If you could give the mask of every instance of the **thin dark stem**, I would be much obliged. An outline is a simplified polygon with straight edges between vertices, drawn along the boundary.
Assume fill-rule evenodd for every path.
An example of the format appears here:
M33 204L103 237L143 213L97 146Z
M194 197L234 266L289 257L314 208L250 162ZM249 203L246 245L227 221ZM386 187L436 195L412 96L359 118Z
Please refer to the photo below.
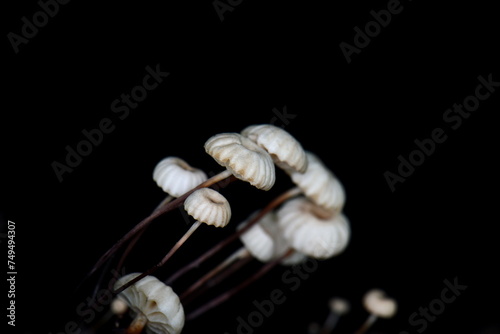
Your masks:
M276 198L249 220L245 226L228 237L217 244L196 259L180 269L165 281L166 285L171 285L174 281L189 271L195 268L229 244L239 238L239 236L249 229L268 213L286 200L299 194L300 190L297 188L291 188Z
M104 265L104 269L99 277L91 296L91 299L94 300L97 295L98 292L106 274L111 264L114 257L113 255L107 262L105 266Z
M184 243L195 231L201 224L202 222L196 221L184 235L176 243L160 262L145 272L141 274L114 291L114 295L119 293L143 278L147 276L152 274L166 263Z
M232 263L227 269L222 272L218 273L218 275L208 281L204 286L184 297L184 299L181 299L182 304L185 305L189 304L192 300L201 295L206 291L211 288L215 286L248 263L253 260L253 257L249 256L241 259L237 261Z
M211 271L210 271L198 280L178 297L184 302L185 298L197 290L205 284L209 280L229 266L233 264L238 261L251 256L247 249L243 247L232 254Z
M179 197L173 201L156 210L150 215L144 219L135 226L109 249L104 253L94 266L91 271L87 274L79 285L77 289L105 263L122 245L147 226L156 218L182 205L186 198L192 193L198 189L210 186L223 180L228 177L232 176L231 171L225 170L202 183Z
M374 324L378 317L376 315L372 314L371 314L363 324L355 333L356 334L363 334Z
M337 324L340 318L340 316L339 314L334 312L330 312L325 321L319 333L322 334L330 334Z
M213 299L200 307L186 316L186 320L192 320L229 299L243 289L249 285L254 282L278 264L285 258L293 253L295 250L291 249L282 256L275 260L264 265L261 269L251 276L235 287Z
M242 259L236 262L230 267L226 270L222 272L212 279L207 282L206 287L207 289L215 286L224 280L239 269L249 262L254 259L254 258L250 256Z
M116 270L118 272L120 272L124 262L128 256L128 255L134 247L138 241L145 232L148 226L146 226L130 241L122 255L117 265ZM169 195L153 210L153 212L159 209L168 203L171 202L174 198L173 196Z

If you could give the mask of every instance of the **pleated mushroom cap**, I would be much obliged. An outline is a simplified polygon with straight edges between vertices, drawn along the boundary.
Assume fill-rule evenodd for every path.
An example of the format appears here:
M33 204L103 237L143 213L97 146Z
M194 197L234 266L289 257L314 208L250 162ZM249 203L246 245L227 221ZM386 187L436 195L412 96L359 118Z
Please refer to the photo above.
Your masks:
M310 152L306 152L308 163L307 170L303 173L293 172L289 174L292 180L302 191L306 196L320 206L330 211L340 212L344 206L345 200L345 192L343 187L339 180L335 176L321 161L317 156Z
M187 197L184 203L184 207L187 213L195 219L201 222L209 225L213 225L217 227L223 227L227 225L231 217L231 210L230 205L226 198L218 192L209 188L202 188L195 191Z
M386 296L385 292L381 290L377 289L372 289L366 293L363 299L363 303L365 308L371 313L379 317L384 318L390 318L394 316L397 310L397 304L395 300Z
M202 170L192 167L182 159L175 157L167 157L159 162L156 166L153 172L153 178L157 185L162 188L165 192L174 197L179 197L188 191L199 185L207 179L207 175Z
M242 234L240 238L246 249L257 259L262 262L268 262L285 254L289 247L284 239L281 231L277 223L275 213L271 212L263 217L255 224ZM257 213L254 213L249 219L240 224L237 228L239 230L247 225L248 221Z
M336 255L343 251L347 245L350 238L350 230L349 223L346 217L340 213L333 214L316 205L305 197L298 197L285 203L277 212L279 225L283 232L284 237L291 247L300 252L308 256L318 259L326 259Z
M291 135L286 131L279 127L267 124L249 126L242 131L241 134L250 139L269 153L277 166L287 171L292 171L302 173L306 171L308 163L305 152L300 143Z
M135 314L142 313L147 319L146 332L156 334L177 334L181 332L184 325L185 320L183 307L178 297L169 286L166 285L155 277L151 276L147 276L120 293L119 297L124 299ZM140 275L140 273L133 273L122 277L116 282L114 288L116 289Z
M236 178L243 180L262 190L269 190L275 184L275 169L273 161L270 155L263 149L249 139L237 133L222 133L209 138L204 145L206 152L216 160L221 165L231 171Z

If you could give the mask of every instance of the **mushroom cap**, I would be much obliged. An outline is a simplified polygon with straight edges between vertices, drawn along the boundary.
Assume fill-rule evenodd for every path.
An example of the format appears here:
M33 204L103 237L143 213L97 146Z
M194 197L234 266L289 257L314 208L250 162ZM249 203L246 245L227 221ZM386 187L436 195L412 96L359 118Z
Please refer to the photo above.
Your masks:
M372 289L366 293L363 299L363 303L365 308L371 313L379 317L384 318L390 318L394 316L397 310L397 304L395 300L387 297L384 291L377 289Z
M171 288L153 276L146 276L138 282L121 292L119 296L125 300L135 314L141 313L147 318L146 330L148 333L161 334L175 334L180 333L184 325L185 320L183 307L178 297ZM114 288L116 289L138 276L141 273L131 273L120 278L115 284Z
M292 248L308 256L318 259L326 259L338 254L344 250L348 243L350 236L350 230L349 223L346 217L340 213L334 214L323 209L304 197L299 197L288 201L277 211L278 223L283 232L284 237Z
M277 258L286 253L289 247L284 239L281 231L278 225L276 216L274 212L270 212L262 217L259 221L242 234L240 238L246 249L257 259L262 262L267 262ZM248 224L249 220L257 214L256 211L250 218L240 224L237 228L239 230Z
M184 207L187 213L195 219L201 222L209 225L213 225L217 227L223 227L227 225L231 217L231 211L230 204L224 196L218 192L210 188L202 188L195 191L187 197L184 203Z
M343 315L349 312L350 308L350 303L346 300L342 298L336 297L334 297L329 300L328 304L329 304L330 311L339 315Z
M317 156L310 152L306 152L308 163L307 170L303 173L293 172L289 174L293 182L302 190L304 194L318 205L328 210L333 211L340 212L344 206L345 200L345 192L343 187L339 180L335 176L321 161Z
M231 171L236 178L243 180L262 190L269 190L274 185L275 179L275 169L273 161L270 155L263 149L249 139L237 133L222 133L211 137L206 142L204 146L207 153L211 156L221 165Z
M305 152L299 142L291 135L286 131L279 127L268 124L262 124L260 125L254 125L246 127L241 133L243 136L247 137L256 143L270 154L277 166L287 171L294 171L300 173L302 173L306 171L308 163Z
M188 191L199 185L207 179L207 175L202 170L192 167L182 159L175 157L167 157L160 161L156 166L153 172L153 178L157 185L162 188L165 192L174 197L179 197Z

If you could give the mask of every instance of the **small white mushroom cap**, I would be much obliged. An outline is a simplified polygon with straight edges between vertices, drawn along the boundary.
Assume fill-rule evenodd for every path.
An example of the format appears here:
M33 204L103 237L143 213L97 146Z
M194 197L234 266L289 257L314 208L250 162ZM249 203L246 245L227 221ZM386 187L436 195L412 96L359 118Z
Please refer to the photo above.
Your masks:
M397 310L397 304L395 300L387 297L384 291L377 289L372 289L366 293L363 299L363 303L367 311L379 317L384 318L390 318L394 316Z
M157 185L162 188L165 192L174 197L179 197L190 190L207 180L207 175L202 170L192 167L182 159L175 157L167 157L160 161L156 166L153 172L153 178Z
M307 170L303 173L293 172L289 174L293 182L302 190L304 194L318 205L321 206L327 210L340 212L344 206L345 200L345 192L343 187L339 180L335 176L322 162L317 156L310 152L306 152L308 163Z
M299 142L291 135L286 131L279 127L268 124L262 124L260 125L254 125L246 127L241 133L243 136L247 137L256 143L270 154L277 166L287 171L294 171L300 173L302 173L306 171L308 163L305 152Z
M231 217L231 211L230 204L224 196L215 190L208 188L202 188L195 191L187 197L184 203L184 207L187 213L195 219L200 222L218 227L223 227L227 225Z
M270 155L263 149L249 139L237 133L222 133L209 138L204 145L206 152L216 160L221 165L231 171L236 178L243 180L262 190L269 190L275 184L275 169L273 161Z
M336 255L343 251L347 245L350 238L350 230L349 223L346 217L342 213L333 214L316 205L305 197L300 197L287 201L277 212L279 225L283 232L284 237L292 248L308 256L318 259L326 259Z
M118 295L124 299L135 314L141 314L147 318L146 330L148 333L159 334L175 334L180 333L184 325L185 320L183 307L178 297L169 286L166 285L155 277L151 276L147 276L123 291ZM115 284L114 288L116 289L138 276L141 273L133 273L121 277Z
M240 239L250 253L261 262L267 262L277 258L285 254L289 247L283 237L282 232L278 226L276 216L274 212L270 212L264 216L255 224L246 231L240 236ZM247 225L248 221L258 212L256 212L247 220L241 223L237 228L239 230Z
M350 308L350 303L346 300L342 298L336 297L334 297L330 299L328 304L329 304L330 311L339 315L343 315L349 312Z

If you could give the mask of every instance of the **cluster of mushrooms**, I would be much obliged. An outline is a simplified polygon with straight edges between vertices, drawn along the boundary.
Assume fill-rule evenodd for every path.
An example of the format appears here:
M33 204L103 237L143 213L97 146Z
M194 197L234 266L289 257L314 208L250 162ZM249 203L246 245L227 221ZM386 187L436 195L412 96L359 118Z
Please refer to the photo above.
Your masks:
M264 208L253 213L248 219L237 226L230 240L226 240L199 259L198 264L232 240L240 240L244 246L232 254L216 268L194 284L188 291L187 296L236 262L253 258L265 263L268 269L276 264L289 265L299 264L309 257L324 260L339 254L345 249L350 238L349 221L342 212L345 201L345 193L341 183L316 155L305 150L297 140L282 128L267 124L249 126L239 133L223 133L212 136L204 145L205 151L226 170L210 178L200 169L193 167L179 157L168 157L159 162L153 172L153 179L169 196L149 215L102 256L91 273L98 269L126 242L136 241L147 226L157 217L182 205L195 222L156 266L143 273L132 273L122 277L115 284L116 298L111 308L121 314L130 310L134 318L125 333L140 333L144 330L149 333L177 334L181 332L186 320L194 318L198 313L185 315L182 302L187 293L178 296L169 285L193 266L186 267L175 275L163 281L152 275L156 269L162 266L202 223L221 228L227 226L231 218L231 206L227 199L219 192L209 187L225 180L241 180L265 191L270 190L276 181L276 166L287 173L295 186L277 197ZM204 311L216 304L212 303L202 310Z
M397 309L397 302L392 298L388 297L384 291L379 289L370 289L363 297L363 305L365 309L369 314L368 318L364 322L353 334L364 334L374 324L377 319L382 318L388 319L393 317L396 313ZM346 299L338 297L334 297L329 300L328 305L330 311L322 326L318 322L313 322L309 325L308 334L329 334L333 332L341 317L347 314L350 310L350 304Z

